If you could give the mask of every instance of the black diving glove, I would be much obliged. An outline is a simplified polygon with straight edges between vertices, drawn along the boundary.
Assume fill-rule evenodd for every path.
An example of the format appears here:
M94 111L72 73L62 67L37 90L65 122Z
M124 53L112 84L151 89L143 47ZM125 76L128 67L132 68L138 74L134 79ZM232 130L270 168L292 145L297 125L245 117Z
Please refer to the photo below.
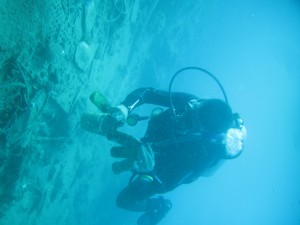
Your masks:
M142 143L136 139L132 136L116 130L107 137L107 138L121 145L121 146L112 147L111 152L112 157L119 158L124 158L124 160L113 163L112 167L114 174L118 174L129 170L137 172L151 172L155 165L155 159L154 154L151 147Z
M81 118L81 127L86 130L90 132L98 134L103 136L107 136L119 127L123 126L127 118L128 114L128 108L124 105L112 106L108 101L100 92L96 91L91 94L90 99L93 104L103 113L99 115L95 114L84 114Z
M81 122L80 120L81 128L83 129L90 132L101 135L102 136L107 136L118 127L122 125L122 124L109 114L101 114L103 115L92 114L86 113L81 116Z
M123 160L115 162L112 165L112 169L115 174L118 174L127 171L132 171L145 173L146 172L151 172L153 169L155 165L155 161L154 154L150 146L140 143L139 145L128 147L121 146L113 147L111 150L111 155L116 158L124 158Z

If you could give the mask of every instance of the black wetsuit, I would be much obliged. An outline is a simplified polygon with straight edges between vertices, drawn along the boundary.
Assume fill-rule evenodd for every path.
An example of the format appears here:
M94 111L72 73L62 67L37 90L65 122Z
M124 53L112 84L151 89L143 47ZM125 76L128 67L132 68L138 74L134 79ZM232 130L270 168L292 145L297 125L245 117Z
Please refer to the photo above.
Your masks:
M142 182L137 175L119 195L117 199L117 205L122 208L134 211L146 211L156 210L159 206L159 198L149 198L156 194L164 193L172 190L182 184L190 183L199 177L205 170L210 168L217 164L224 154L224 146L221 144L212 140L203 134L203 129L194 126L193 115L189 106L190 100L197 99L197 97L189 94L176 92L172 94L173 104L176 110L176 123L172 112L169 108L159 115L149 120L148 128L145 135L140 141L150 144L155 154L155 166L154 170L150 175L154 178L153 182ZM166 107L170 107L168 92L150 88L142 88L136 90L127 96L127 97L122 103L128 108L130 113L135 108L143 104L152 104Z

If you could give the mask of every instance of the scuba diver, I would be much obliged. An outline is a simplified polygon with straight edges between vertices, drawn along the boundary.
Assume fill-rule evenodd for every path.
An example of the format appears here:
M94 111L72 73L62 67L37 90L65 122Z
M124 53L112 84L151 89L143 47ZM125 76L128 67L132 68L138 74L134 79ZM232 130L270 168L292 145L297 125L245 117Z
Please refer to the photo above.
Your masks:
M111 156L122 160L113 163L112 170L116 175L125 171L131 171L132 175L127 186L119 194L116 201L117 206L123 209L143 213L137 221L137 225L156 225L161 221L172 207L171 201L159 195L171 191L180 185L190 183L212 170L225 159L234 159L242 153L246 131L242 120L237 113L233 113L228 103L226 95L222 88L225 100L217 99L202 99L187 93L171 91L173 79L170 85L169 92L152 88L140 88L132 92L117 106L113 107L108 102L99 92L94 92L89 99L102 111L103 115L84 114L81 119L81 127L88 131L102 135L119 144L110 150ZM145 135L139 140L118 130L126 121L130 124L134 124L139 120L148 118L139 117L132 112L144 104L152 104L165 108L159 113L155 112L149 120ZM189 68L183 68L179 73Z

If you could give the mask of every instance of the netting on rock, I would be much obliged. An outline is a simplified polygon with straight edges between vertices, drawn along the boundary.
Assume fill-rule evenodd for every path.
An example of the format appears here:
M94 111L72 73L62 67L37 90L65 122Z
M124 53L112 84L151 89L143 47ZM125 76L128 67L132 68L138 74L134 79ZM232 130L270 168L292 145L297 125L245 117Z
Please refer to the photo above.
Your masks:
M54 224L49 218L61 218L60 224L85 224L84 207L92 203L95 194L91 191L99 187L99 196L105 188L100 185L114 178L106 175L110 164L107 151L98 150L108 148L109 143L100 138L83 132L79 125L80 115L86 111L98 111L88 100L89 94L99 89L113 104L117 104L131 90L137 87L140 80L148 76L146 64L155 67L155 60L151 59L150 49L155 47L160 48L161 43L172 45L173 55L176 42L164 38L177 34L184 21L172 24L171 20L175 14L168 15L165 11L157 9L159 1L119 0L27 0L0 0L0 182L0 224L21 224L25 220L30 224ZM82 200L84 206L77 204L74 199ZM70 212L69 205L73 205L76 210ZM158 81L163 73L157 72ZM189 4L177 3L190 6Z

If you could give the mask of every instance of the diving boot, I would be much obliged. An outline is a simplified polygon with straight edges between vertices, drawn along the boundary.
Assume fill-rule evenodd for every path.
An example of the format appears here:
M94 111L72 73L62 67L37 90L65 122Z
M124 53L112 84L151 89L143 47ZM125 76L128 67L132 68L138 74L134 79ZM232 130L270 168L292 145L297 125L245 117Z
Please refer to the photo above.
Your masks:
M160 203L159 208L153 211L150 211L145 213L138 219L137 224L138 225L157 225L166 215L172 207L172 205L171 201L162 197L160 197Z

